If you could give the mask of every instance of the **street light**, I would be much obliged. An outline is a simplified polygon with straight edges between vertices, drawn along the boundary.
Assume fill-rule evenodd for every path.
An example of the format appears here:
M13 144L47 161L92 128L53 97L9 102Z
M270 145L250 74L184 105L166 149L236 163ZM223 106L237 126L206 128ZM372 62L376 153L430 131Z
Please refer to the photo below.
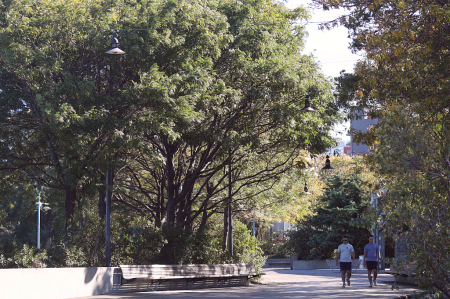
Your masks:
M310 195L313 194L308 191L307 183L305 180L305 184L304 191L306 195Z
M115 55L119 54L125 54L125 52L118 48L119 44L118 37L117 33L112 30L113 34L113 37L111 43L111 47L108 51L104 52L107 54L111 54ZM116 31L119 32L119 30Z
M332 165L331 167L330 158L329 160L329 155L327 155L326 158L326 165L321 169L324 170L328 170L335 169Z
M299 111L304 112L316 112L316 110L314 110L314 109L310 107L309 95L306 95L305 103L305 107Z
M45 211L47 211L51 209L48 205L50 204L46 203L42 203L41 200L41 196L40 191L38 197L38 202L35 203L38 205L37 210L38 214L37 231L37 248L40 249L40 210L42 209Z
M108 167L106 178L106 205L105 228L105 261L106 267L111 267L111 254L110 250L111 244L111 203L112 195L113 177L113 173L110 167ZM117 55L125 54L125 52L118 48L119 44L118 37L117 33L112 30L113 36L111 43L111 48L105 52L106 54ZM112 94L112 88L111 88L113 76L113 70L112 65L110 65L109 84L109 97L111 100Z
M231 205L232 201L232 178L231 174L232 170L231 161L231 148L229 151L229 168L228 175L229 183L228 210L228 247L230 256L234 255L233 254L233 234L232 219L233 221L232 214L232 209Z

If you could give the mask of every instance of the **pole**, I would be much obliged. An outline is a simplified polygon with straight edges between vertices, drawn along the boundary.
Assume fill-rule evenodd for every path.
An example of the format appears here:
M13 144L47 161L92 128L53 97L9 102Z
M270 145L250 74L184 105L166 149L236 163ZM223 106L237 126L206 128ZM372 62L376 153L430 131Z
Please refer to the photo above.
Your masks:
M38 214L37 231L37 248L40 249L40 212L41 204L40 197L41 199L40 192L39 191L38 200Z
M253 217L253 223L252 234L254 238L255 236L255 217Z
M232 171L231 164L231 149L230 152L230 160L228 177L229 179L229 192L228 211L228 237L229 253L231 257L233 254L233 242L232 223L232 209L231 205L232 199L232 184L231 169Z
M110 250L111 240L111 203L112 191L111 189L113 184L112 171L113 170L108 169L107 171L106 186L107 184L106 195L106 220L105 227L106 225L105 234L106 239L105 242L105 261L106 267L110 267L111 265L111 254Z
M111 165L108 165L107 173L106 178L106 200L105 205L106 203L105 214L106 212L105 219L105 266L110 268L111 264L111 253L110 249L111 245L111 202L112 194L113 176L111 168L110 170ZM112 87L113 71L112 64L110 64L109 83L109 99L111 105L112 93Z

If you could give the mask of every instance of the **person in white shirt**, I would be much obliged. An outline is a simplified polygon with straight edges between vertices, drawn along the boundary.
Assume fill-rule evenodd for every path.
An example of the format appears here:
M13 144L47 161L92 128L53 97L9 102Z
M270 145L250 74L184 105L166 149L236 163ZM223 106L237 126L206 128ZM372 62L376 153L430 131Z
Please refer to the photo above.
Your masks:
M342 241L343 242L338 248L336 258L336 265L338 265L338 261L340 266L343 284L342 288L346 286L345 281L345 273L347 273L347 285L350 286L350 282L352 266L352 261L354 264L355 260L355 253L352 245L348 243L348 238L345 236L343 236Z

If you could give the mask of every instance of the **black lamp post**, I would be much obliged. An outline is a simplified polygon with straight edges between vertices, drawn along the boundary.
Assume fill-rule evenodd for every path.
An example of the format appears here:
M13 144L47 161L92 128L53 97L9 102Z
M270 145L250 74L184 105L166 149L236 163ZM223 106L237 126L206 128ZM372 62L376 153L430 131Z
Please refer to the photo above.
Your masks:
M331 167L329 156L328 154L326 157L326 165L321 169L324 170L328 170L335 169L332 165Z
M305 184L304 191L306 195L310 195L313 194L308 191L307 182L305 182Z
M105 229L105 261L106 267L111 267L111 254L110 250L111 244L111 201L112 197L113 175L113 171L108 164L108 168L106 178L106 206ZM117 55L125 54L125 52L118 48L119 44L117 37L118 37L117 33L113 31L113 37L111 43L111 48L105 52L106 54ZM112 65L110 65L109 84L109 97L111 100L112 94L112 88L113 70Z
M229 166L228 177L229 183L228 210L228 247L230 256L234 255L233 254L233 242L232 221L232 209L231 205L232 201L232 183L231 170L232 172L231 163L231 149L229 152L229 159L230 157Z

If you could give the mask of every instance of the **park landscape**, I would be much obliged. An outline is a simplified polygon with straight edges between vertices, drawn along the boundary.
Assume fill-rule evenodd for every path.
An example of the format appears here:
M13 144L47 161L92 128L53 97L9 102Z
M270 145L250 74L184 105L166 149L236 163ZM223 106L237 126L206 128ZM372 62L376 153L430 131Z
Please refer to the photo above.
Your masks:
M307 34L305 26L312 12L304 5L291 10L281 2L266 0L220 1L120 0L55 1L4 0L0 7L0 272L12 268L52 268L166 264L171 265L252 263L260 273L267 257L287 257L294 253L302 260L332 259L343 235L347 236L357 252L361 252L371 231L378 229L387 240L386 256L399 272L413 276L422 296L450 297L449 255L450 205L450 103L449 94L450 50L450 5L447 1L313 0L314 7L326 10L345 8L347 13L333 21L320 24L323 30L341 25L348 29L351 50L362 55L351 72L342 71L338 78L325 77L315 56L302 54ZM349 130L354 141L371 148L365 155L330 155L333 170L324 169L327 152L337 144L332 131L335 124L360 118L379 119L368 131ZM297 228L282 238L268 233L272 222L288 221ZM111 39L125 54L107 55ZM393 244L401 242L407 254L397 257ZM381 204L374 208L370 195L377 194ZM304 111L307 99L313 111ZM38 199L46 209L37 210Z

